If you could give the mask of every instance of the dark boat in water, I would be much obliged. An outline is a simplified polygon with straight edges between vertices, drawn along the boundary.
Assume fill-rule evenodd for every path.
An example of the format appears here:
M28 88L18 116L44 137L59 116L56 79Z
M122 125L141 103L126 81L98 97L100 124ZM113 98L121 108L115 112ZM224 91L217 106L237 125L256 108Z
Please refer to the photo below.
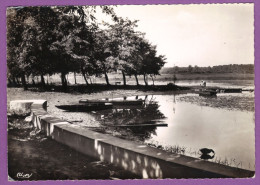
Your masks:
M221 93L242 93L243 89L242 91L242 88L213 88L209 90L215 91Z
M112 103L114 105L142 105L144 102L145 101L141 99L131 100L120 99L104 100L93 100L83 99L79 101L79 103L83 103L91 105L92 104L110 103Z
M111 109L113 106L113 104L109 103L104 103L100 104L79 104L63 105L56 105L57 108L65 110L71 112L87 112L101 110L107 109Z
M216 96L217 94L217 92L216 91L204 90L205 91L200 91L199 94L199 96Z

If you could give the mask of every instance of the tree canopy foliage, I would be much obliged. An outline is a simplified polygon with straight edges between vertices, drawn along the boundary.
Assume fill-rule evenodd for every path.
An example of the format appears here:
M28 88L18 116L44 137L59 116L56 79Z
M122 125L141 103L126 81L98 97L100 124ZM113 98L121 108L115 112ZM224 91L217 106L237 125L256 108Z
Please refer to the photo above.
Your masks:
M62 86L66 89L67 85L66 75L70 72L81 73L88 85L87 77L93 75L100 76L105 75L107 85L110 85L107 73L115 71L121 71L124 85L126 85L125 75L134 75L139 86L137 75L143 75L146 84L146 76L149 75L153 78L155 75L159 75L159 71L165 63L165 57L161 55L157 55L156 47L147 41L144 33L134 31L137 26L137 21L133 21L119 17L114 12L113 7L105 6L73 6L51 7L16 7L8 8L7 13L7 52L8 80L16 84L17 78L21 79L26 90L26 76L41 76L41 80L43 85L45 84L43 76L59 73L61 77ZM111 17L112 23L100 23L96 14L98 8L101 12Z

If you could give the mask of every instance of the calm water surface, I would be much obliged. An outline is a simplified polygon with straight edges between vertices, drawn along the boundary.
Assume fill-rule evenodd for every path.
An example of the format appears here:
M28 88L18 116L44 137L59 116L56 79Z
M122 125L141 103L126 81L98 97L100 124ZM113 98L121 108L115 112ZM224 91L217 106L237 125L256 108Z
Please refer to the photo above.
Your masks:
M205 106L200 106L185 102L179 102L175 100L174 96L160 96L158 95L154 97L154 101L157 101L159 105L159 109L166 117L165 122L168 123L168 127L158 127L156 130L156 134L152 134L151 138L146 140L146 142L157 142L164 146L168 145L172 146L176 145L186 147L186 155L196 156L196 154L192 152L197 151L201 148L209 148L214 150L216 154L212 161L222 161L227 160L228 164L235 165L245 168L254 168L254 113L250 112L234 110L219 109Z
M234 166L247 169L254 170L255 157L254 142L254 112L250 111L231 110L206 106L201 106L197 104L181 101L181 97L188 95L151 95L144 97L137 97L139 98L146 99L144 107L120 107L110 110L101 111L94 116L101 117L103 125L107 125L111 124L115 125L149 123L167 123L169 127L138 127L125 129L138 136L140 140L146 143L158 146L162 148L180 148L185 149L181 152L185 155L196 157L200 157L199 149L204 148L209 148L215 150L215 156L210 161L223 163L227 165ZM130 97L127 99L133 99L136 97ZM199 98L198 95L194 95L195 97ZM238 96L247 96L242 94ZM225 94L220 95L225 97Z

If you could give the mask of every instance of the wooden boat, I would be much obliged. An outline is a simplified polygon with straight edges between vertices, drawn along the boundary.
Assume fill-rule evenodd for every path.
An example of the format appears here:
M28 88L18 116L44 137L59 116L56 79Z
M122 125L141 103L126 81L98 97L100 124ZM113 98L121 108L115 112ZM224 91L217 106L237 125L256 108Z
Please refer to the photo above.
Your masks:
M168 127L168 124L163 123L160 123L156 124L135 124L121 125L106 125L109 127Z
M254 92L254 89L242 89L242 91L245 91Z
M80 103L90 104L103 103L112 103L114 105L142 105L144 102L144 100L140 99L132 100L116 99L108 100L110 99L106 100L93 100L83 99L78 102Z
M216 96L217 92L216 91L212 91L206 90L205 91L201 91L199 92L199 96Z
M234 88L230 89L232 88L227 88L222 90L224 90L224 93L242 93L242 88Z
M102 104L78 104L62 105L56 105L57 108L65 110L71 112L87 112L101 110L107 109L111 109L113 106L113 104L109 103L106 103Z
M213 88L209 90L215 91L221 93L242 93L242 88L221 88L215 89L217 88Z

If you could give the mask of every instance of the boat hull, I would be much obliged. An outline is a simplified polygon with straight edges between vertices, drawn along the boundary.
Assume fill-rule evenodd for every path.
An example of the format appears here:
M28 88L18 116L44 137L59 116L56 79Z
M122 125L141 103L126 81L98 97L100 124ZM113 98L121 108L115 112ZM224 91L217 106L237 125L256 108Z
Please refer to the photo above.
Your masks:
M80 103L90 104L105 103L112 103L114 105L142 105L144 101L144 100L139 99L137 100L93 100L83 99L78 102Z
M242 88L220 88L216 89L211 89L211 90L221 93L242 93L243 89L242 91Z
M113 105L108 103L104 104L94 104L90 105L82 104L64 105L56 105L57 108L70 112L89 112L93 111L109 109L113 108Z
M211 91L203 91L205 92L201 92L200 91L199 96L216 96L217 94L217 92Z

